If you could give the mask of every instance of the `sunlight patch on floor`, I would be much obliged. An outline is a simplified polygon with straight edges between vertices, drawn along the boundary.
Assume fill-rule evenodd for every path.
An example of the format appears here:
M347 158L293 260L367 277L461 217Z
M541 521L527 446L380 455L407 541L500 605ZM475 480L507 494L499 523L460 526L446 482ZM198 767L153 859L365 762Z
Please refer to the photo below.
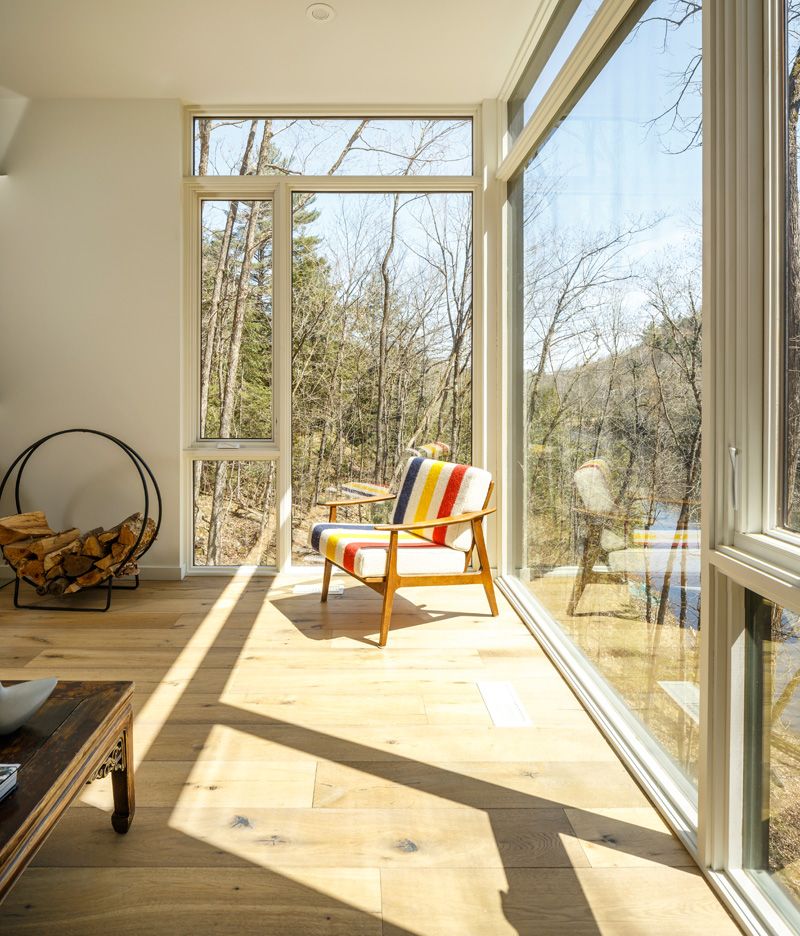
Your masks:
M212 729L202 751L181 791L169 820L169 827L197 840L240 857L255 866L278 871L281 876L363 912L376 915L381 911L380 874L377 868L360 866L348 867L349 852L346 839L327 835L324 829L317 833L318 815L309 815L303 807L312 806L317 759L281 761L275 759L279 745L218 723ZM319 863L308 867L297 866L306 863L305 855L318 833ZM341 831L346 836L348 822L344 822ZM240 760L245 753L251 760ZM212 755L214 760L202 759Z
M201 666L207 652L219 635L257 569L257 566L242 566L235 573L178 655L156 689L151 695L134 720L134 770L142 763L159 733L168 720L186 690L192 677ZM108 792L105 784L89 786L81 798L82 802L110 811Z

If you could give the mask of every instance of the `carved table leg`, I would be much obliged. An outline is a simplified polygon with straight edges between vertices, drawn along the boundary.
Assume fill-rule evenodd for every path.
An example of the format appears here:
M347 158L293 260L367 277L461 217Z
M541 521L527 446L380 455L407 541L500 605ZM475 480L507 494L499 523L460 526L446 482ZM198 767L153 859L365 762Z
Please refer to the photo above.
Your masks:
M123 731L122 739L123 743L123 762L121 768L112 772L112 786L114 806L114 811L112 815L112 825L116 832L123 834L127 832L133 820L135 809L134 773L133 764L132 731L132 719L129 718Z
M111 819L113 828L120 834L126 833L130 827L135 811L135 799L132 742L132 716L128 715L120 735L109 754L97 770L96 779L111 775L114 810Z

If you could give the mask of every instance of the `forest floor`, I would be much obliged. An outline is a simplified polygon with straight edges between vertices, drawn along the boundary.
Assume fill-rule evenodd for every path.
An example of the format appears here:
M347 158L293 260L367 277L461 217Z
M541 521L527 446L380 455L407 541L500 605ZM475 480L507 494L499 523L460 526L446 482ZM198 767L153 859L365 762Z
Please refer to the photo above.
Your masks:
M219 561L212 564L223 566L253 565L276 566L276 531L274 523L267 524L264 535L260 536L261 522L252 510L234 505L229 510L224 522ZM207 548L212 499L210 495L199 495L196 502L198 508L195 525L194 545L195 555L194 560L196 565L207 565Z

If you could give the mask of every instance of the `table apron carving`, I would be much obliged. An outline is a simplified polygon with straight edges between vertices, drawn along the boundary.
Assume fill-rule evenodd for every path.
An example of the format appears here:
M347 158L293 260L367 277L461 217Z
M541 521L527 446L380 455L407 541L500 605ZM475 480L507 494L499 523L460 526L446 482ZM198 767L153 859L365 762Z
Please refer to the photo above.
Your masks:
M104 761L99 766L94 776L86 783L91 783L93 780L106 778L110 773L117 771L124 771L127 767L125 752L125 737L124 733L119 736L112 749Z

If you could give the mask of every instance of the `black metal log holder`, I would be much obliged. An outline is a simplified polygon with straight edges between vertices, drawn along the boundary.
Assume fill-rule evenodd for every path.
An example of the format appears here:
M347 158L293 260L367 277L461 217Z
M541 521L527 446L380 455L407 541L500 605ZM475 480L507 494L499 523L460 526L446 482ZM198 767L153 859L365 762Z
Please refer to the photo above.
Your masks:
M144 504L141 527L138 537L119 564L120 570L136 556L137 563L157 539L162 517L162 500L160 490L152 471L142 457L130 446L118 438L101 430L74 428L55 432L41 438L27 447L14 460L0 483L0 501L8 484L16 471L14 490L16 511L21 514L20 488L23 472L33 454L51 439L65 435L80 433L98 436L106 439L121 449L128 457L136 469L142 485ZM139 576L137 572L132 585L113 585L115 574L110 575L104 582L92 587L105 591L105 604L101 607L82 607L78 609L54 605L21 604L19 600L20 582L23 578L28 584L35 588L36 584L29 579L15 574L14 608L35 610L105 612L110 608L113 590L135 590L139 585ZM145 531L150 507L150 494L148 480L151 485L157 502L157 513L155 530L152 539L138 557L136 553ZM0 545L0 552L5 560L5 550Z

